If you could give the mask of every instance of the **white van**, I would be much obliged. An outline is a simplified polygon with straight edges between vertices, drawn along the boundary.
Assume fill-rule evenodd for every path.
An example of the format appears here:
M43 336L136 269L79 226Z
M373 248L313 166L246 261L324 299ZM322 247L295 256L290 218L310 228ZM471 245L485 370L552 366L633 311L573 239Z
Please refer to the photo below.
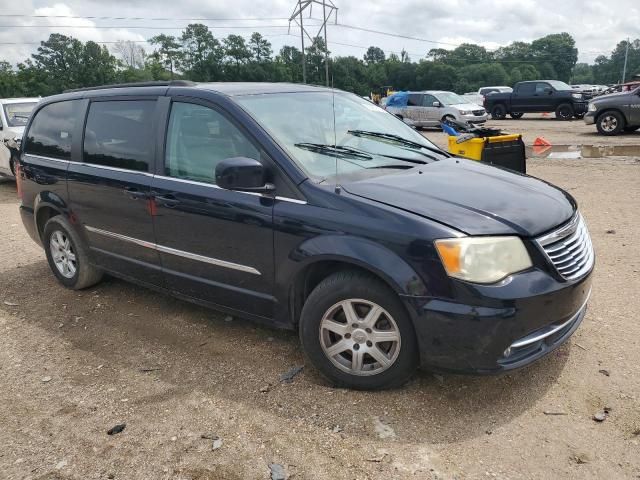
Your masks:
M0 99L0 178L14 178L14 159L10 148L15 148L19 146L26 125L32 110L38 102L40 98L13 98L9 99Z

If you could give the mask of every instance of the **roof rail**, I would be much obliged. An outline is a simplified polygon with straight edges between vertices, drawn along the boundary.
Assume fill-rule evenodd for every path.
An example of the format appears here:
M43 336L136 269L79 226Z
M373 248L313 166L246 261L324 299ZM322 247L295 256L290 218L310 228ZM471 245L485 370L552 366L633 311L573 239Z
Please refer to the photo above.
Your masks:
M64 90L64 93L87 91L117 88L140 87L167 86L191 86L196 85L196 83L188 80L173 80L169 81L157 81L135 82L105 85Z

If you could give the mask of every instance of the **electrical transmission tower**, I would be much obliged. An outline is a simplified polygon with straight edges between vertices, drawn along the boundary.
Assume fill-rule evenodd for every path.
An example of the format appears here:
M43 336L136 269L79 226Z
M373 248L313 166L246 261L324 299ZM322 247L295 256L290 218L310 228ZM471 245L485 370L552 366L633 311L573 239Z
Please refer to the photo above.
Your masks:
M329 67L328 60L327 23L333 14L337 25L337 13L338 9L331 0L298 0L289 21L289 32L291 27L291 22L295 22L300 28L302 58L303 80L305 84L307 80L306 75L305 44L305 35L313 43L314 38L318 38L323 31L325 48L325 69L326 85L329 86ZM304 25L303 18L303 12L308 10L310 19L314 3L322 8L323 22L314 36L310 35Z

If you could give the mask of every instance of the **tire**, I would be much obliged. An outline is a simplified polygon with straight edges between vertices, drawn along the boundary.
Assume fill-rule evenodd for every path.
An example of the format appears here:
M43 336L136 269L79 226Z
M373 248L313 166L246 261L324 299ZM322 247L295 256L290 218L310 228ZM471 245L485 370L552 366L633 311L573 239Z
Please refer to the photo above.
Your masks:
M13 176L16 177L15 172L15 166L18 161L18 159L16 155L11 155L9 162L9 164L10 170Z
M74 290L78 290L92 286L99 282L103 275L102 271L90 264L88 250L85 244L77 234L66 218L59 215L48 220L45 226L43 236L43 244L50 268L60 283L66 287ZM54 259L54 251L57 255Z
M506 118L507 111L505 106L501 104L497 104L495 105L494 105L491 111L491 115L492 119L497 120L502 120Z
M624 131L628 133L632 133L640 129L640 126L636 125L638 126L628 126L624 127Z
M599 133L606 136L612 136L617 135L623 132L625 127L625 121L623 115L616 111L606 111L599 115L596 121L596 126Z
M372 390L398 387L406 382L418 366L419 356L416 338L412 323L398 296L382 282L374 277L356 271L342 271L327 277L311 292L302 310L299 333L304 352L312 365L335 386L363 390ZM375 343L376 334L386 330L388 338L397 338L397 341L379 341ZM333 356L326 352L328 348L335 347L343 342L345 349L336 351ZM368 323L366 316L376 307L377 314L373 323ZM353 314L351 322L346 321L346 310ZM355 355L359 355L361 365L354 365ZM368 352L375 352L375 356L386 360L378 360Z
M509 114L512 119L520 119L523 117L524 113L522 112L513 112Z
M452 115L449 114L442 117L441 122L443 123L447 121L456 121L456 118Z
M560 120L565 121L571 120L574 116L574 110L571 104L565 103L559 105L556 109L555 113L556 119Z

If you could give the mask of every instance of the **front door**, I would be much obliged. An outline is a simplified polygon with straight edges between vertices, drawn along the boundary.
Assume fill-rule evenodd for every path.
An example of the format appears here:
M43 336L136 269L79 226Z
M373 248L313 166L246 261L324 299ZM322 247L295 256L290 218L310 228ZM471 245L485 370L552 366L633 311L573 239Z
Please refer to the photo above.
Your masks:
M429 125L439 125L441 118L441 112L443 111L441 107L435 107L433 102L438 102L438 99L434 95L428 94L424 94L422 99L423 107L424 122Z
M162 275L158 253L154 247L154 236L149 195L154 164L155 126L157 104L156 97L120 100L96 100L90 102L81 148L81 162L70 162L67 175L68 181L68 191L73 218L82 226L89 239L90 249L95 262L106 269L152 285L162 285Z
M511 96L511 111L516 113L529 112L533 110L533 103L537 97L535 97L536 83L532 82L520 83Z
M167 287L176 292L187 296L271 319L274 307L273 286L274 269L273 260L273 213L274 199L262 195L225 190L216 185L214 171L220 160L237 157L247 157L266 162L265 154L224 112L207 103L191 103L187 100L175 98L170 107L163 167L153 180L152 193L155 199L154 219L157 247L160 254Z
M640 125L640 89L634 94L630 94L629 108L628 112L629 124L633 126L637 126Z

